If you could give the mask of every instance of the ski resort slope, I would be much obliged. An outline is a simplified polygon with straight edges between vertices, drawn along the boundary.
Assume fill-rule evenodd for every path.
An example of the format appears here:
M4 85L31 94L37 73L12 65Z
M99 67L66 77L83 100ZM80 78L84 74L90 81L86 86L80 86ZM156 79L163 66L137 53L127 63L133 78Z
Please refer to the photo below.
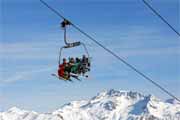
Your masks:
M165 103L154 96L151 95L145 96L139 93L130 91L116 91L112 89L113 90L105 91L100 93L96 96L90 99L91 100L74 101L65 105L61 108L51 113L48 113L40 114L36 112L22 110L15 107L10 109L7 111L0 113L0 120L180 120L180 103L176 102L174 101L176 100L167 100Z

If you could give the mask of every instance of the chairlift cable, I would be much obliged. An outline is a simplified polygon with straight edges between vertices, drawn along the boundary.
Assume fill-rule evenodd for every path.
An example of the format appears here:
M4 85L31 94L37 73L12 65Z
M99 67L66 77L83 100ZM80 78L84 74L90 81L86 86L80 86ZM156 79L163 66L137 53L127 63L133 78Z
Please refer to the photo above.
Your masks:
M118 55L108 48L106 47L95 39L96 38L91 37L91 35L90 35L84 31L80 29L81 28L71 22L71 25L80 32L88 38L94 42L102 48L113 56L126 65L137 73L148 81L150 82L164 92L168 95L180 102L180 99L174 95L169 91L165 88L163 87L152 79L146 75L142 72L140 71L135 67L127 62L122 58ZM65 20L67 20L70 21L67 19L61 14L50 6L45 2L42 0L40 0L43 4L55 13L60 17L64 19Z
M156 14L154 15L156 15L165 23L170 27L168 28L171 28L179 37L180 35L180 34L168 21L157 12L158 11L154 9L146 0L142 0L145 5L154 13Z

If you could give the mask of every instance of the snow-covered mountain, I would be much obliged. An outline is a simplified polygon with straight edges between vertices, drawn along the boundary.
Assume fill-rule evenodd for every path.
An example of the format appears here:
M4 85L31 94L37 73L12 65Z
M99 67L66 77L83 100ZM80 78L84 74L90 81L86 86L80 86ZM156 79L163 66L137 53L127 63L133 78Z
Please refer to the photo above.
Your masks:
M16 107L12 108L5 112L0 113L0 120L180 120L180 105L179 103L174 101L175 100L169 100L165 102L162 101L151 95L145 96L139 93L135 92L133 92L109 90L109 91L102 92L100 93L96 96L89 100L75 101L65 105L61 108L51 113L41 114L31 111L27 111L16 108Z

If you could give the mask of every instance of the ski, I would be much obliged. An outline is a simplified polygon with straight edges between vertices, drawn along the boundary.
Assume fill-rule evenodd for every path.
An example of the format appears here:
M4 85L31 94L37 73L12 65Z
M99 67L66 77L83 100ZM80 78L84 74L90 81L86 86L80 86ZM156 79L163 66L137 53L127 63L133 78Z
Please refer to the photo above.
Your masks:
M54 74L50 74L53 76L59 79L59 80L66 81L64 82L68 81L73 82L73 80L69 79L68 80L63 78L64 77L61 77L53 73Z

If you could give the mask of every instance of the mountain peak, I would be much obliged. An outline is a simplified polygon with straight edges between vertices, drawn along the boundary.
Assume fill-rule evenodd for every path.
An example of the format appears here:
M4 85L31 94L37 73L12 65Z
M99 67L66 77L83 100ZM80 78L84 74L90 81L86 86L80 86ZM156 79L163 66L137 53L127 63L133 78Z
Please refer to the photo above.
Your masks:
M139 99L145 96L137 92L127 91L121 91L123 90L120 91L112 89L109 90L108 90L101 92L96 96L91 99L95 99L101 98L114 97L125 97L135 99Z

